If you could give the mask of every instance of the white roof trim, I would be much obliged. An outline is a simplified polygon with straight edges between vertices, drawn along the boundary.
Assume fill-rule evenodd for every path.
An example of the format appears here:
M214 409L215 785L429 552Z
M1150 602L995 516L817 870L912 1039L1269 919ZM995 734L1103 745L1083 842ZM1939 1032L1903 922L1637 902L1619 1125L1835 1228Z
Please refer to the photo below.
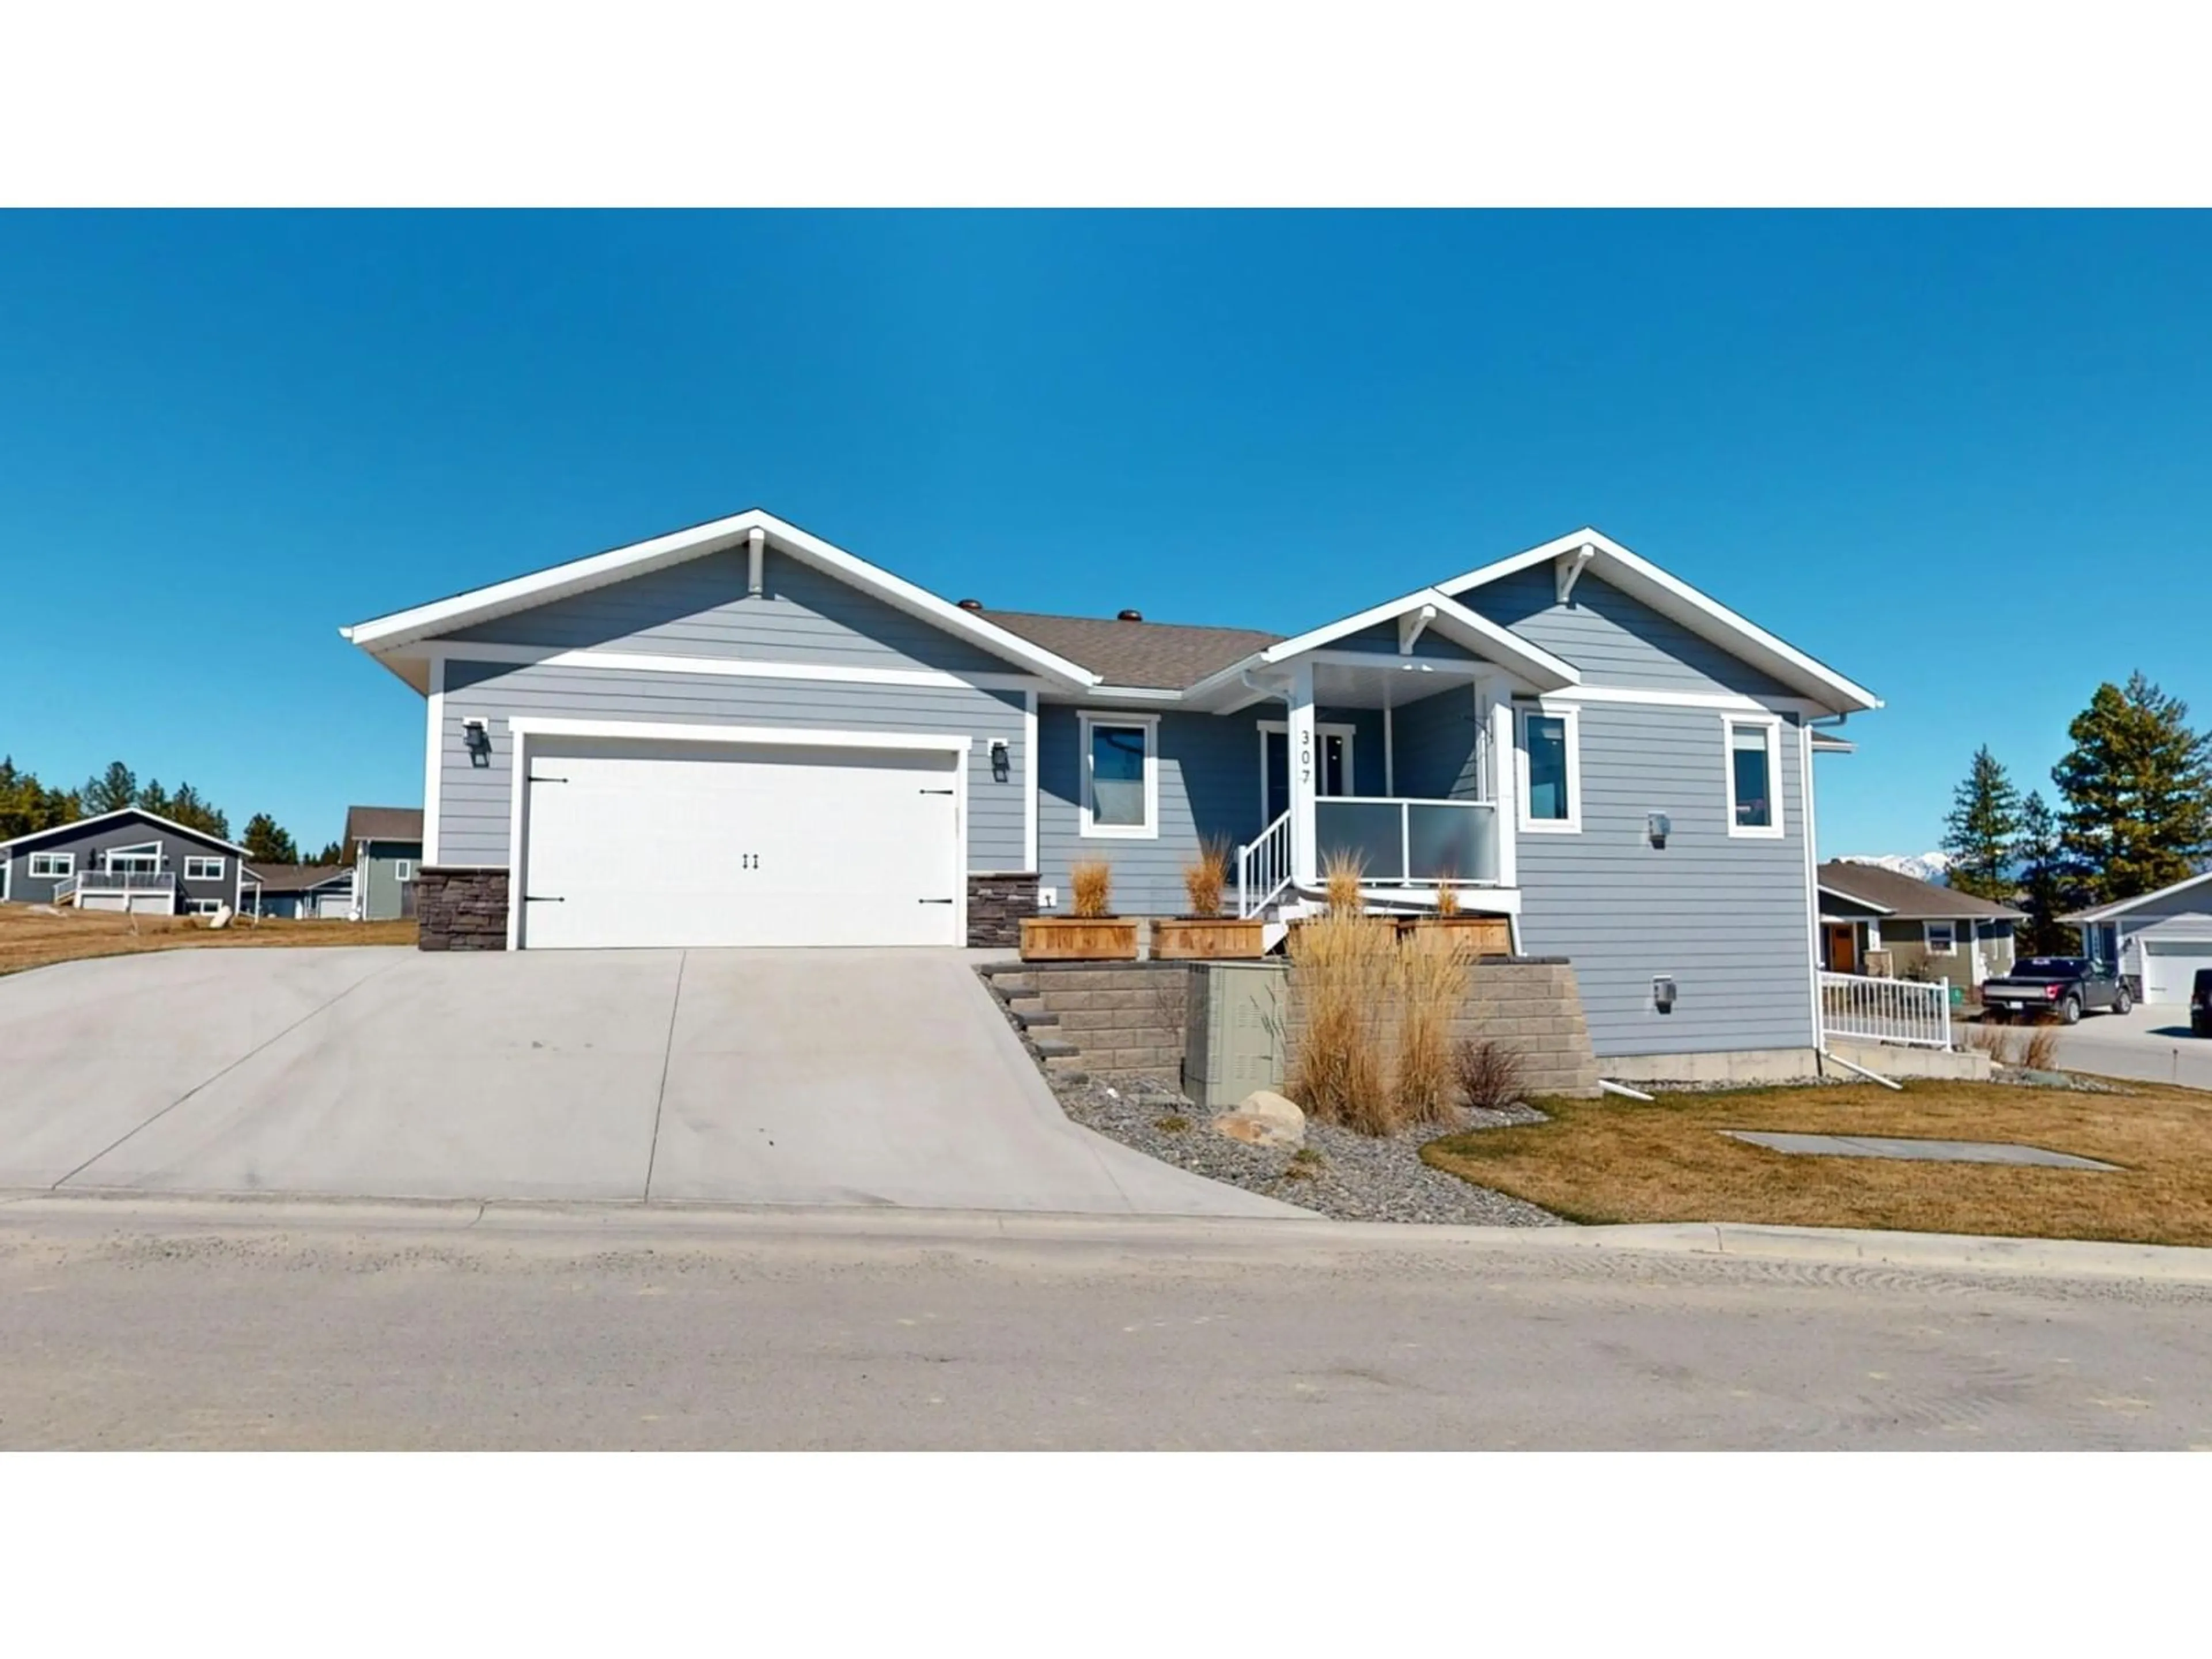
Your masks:
M1442 592L1455 596L1589 545L1596 549L1589 572L1730 653L1839 713L1881 708L1879 697L1596 531L1587 527L1437 585Z
M2212 872L2208 872L2153 891L2057 918L2064 922L2100 921L2124 915L2154 900L2212 883Z
M115 818L129 816L148 820L174 831L232 851L244 858L251 856L243 847L200 830L179 823L140 807L131 806L52 826L0 842L2 848L69 831L77 830Z
M1556 690L1580 684L1581 674L1573 665L1507 629L1476 613L1435 587L1425 587L1270 646L1202 679L1182 693L1184 701L1194 702L1258 668L1280 666L1374 626L1431 607L1436 612L1428 628L1518 675L1541 690ZM1409 659L1394 651L1375 653L1376 668L1401 670Z
M1879 915L1892 915L1895 914L1893 908L1887 907L1843 889L1820 882L1817 886L1820 893L1873 912Z
M771 546L953 635L1065 685L1084 689L1098 684L1098 675L758 508L750 510L341 629L342 637L374 654L394 653L425 639L742 544L752 531L763 531Z

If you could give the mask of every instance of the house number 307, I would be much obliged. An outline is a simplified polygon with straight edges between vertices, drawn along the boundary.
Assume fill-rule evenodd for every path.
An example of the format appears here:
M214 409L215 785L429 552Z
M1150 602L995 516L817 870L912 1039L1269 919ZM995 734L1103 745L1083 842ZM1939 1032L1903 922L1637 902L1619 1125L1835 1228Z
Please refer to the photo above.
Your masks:
M1310 729L1300 729L1297 763L1299 781L1302 785L1310 784L1314 775L1313 734Z

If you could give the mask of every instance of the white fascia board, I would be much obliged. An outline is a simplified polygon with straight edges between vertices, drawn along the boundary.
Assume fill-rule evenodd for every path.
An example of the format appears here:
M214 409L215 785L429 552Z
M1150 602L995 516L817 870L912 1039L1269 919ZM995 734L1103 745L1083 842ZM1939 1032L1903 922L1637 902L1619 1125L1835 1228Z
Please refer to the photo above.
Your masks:
M1594 529L1587 527L1437 585L1444 593L1461 594L1571 552L1585 543L1597 549L1591 570L1601 579L1717 645L1807 693L1828 708L1840 714L1882 708L1881 698Z
M2212 871L2150 892L2056 918L2059 921L2069 923L2112 920L2130 914L2154 900L2161 899L2170 895L2212 884Z
M15 837L0 843L2 848L66 832L80 830L114 818L133 817L150 821L177 833L197 839L207 844L221 847L244 858L249 856L247 850L241 846L138 807L126 807Z
M419 647L434 665L454 660L638 673L686 674L731 678L750 678L915 687L1027 691L1051 683L1036 675L954 672L942 670L888 668L863 665L838 665L717 657L699 657L585 647L578 649L442 640L428 641Z
M341 635L358 647L380 655L471 623L526 609L738 545L755 530L763 531L769 545L939 628L1058 683L1081 687L1095 685L1100 678L1091 672L763 511L755 509L341 629Z
M522 737L561 737L749 745L967 753L975 740L968 734L861 732L847 729L744 726L731 725L571 719L556 717L514 716L506 720L509 734Z
M1843 889L1824 884L1817 884L1817 890L1820 894L1873 912L1878 915L1887 916L1896 914L1892 908L1881 906ZM1863 917L1838 919L1864 920Z

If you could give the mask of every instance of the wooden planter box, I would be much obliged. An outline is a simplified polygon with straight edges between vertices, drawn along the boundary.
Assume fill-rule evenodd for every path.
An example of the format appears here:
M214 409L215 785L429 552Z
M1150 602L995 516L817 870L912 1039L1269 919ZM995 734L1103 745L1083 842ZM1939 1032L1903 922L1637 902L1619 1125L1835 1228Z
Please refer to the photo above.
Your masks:
M1023 919L1020 923L1020 956L1024 961L1066 961L1134 960L1138 957L1137 923L1134 919L1114 917L1095 918L1037 917Z
M1255 919L1184 917L1156 919L1152 925L1152 957L1159 960L1260 958L1266 954L1263 920Z
M1399 923L1403 931L1413 933L1427 930L1451 930L1464 934L1477 956L1510 955L1512 950L1510 921L1506 917L1486 915L1461 915L1451 916L1406 918Z

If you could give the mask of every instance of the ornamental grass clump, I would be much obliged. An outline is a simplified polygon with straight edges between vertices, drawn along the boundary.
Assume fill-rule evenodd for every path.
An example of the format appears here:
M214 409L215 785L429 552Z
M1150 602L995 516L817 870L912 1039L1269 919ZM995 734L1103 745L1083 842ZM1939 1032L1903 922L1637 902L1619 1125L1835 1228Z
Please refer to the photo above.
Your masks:
M1217 836L1202 840L1194 858L1183 866L1182 878L1192 917L1210 918L1220 914L1228 877L1229 843Z
M1361 884L1364 866L1364 857L1354 852L1340 849L1331 852L1323 867L1325 896L1329 914L1357 916L1364 911L1364 904Z
M1071 868L1071 884L1073 915L1084 919L1097 919L1109 916L1113 870L1103 859L1077 861Z
M1472 944L1460 930L1418 928L1403 936L1396 950L1392 991L1398 1017L1397 1056L1393 1092L1399 1123L1434 1123L1451 1121L1458 1100L1451 1025L1466 1000L1474 955Z
M1395 971L1397 948L1393 927L1367 921L1354 911L1334 908L1292 928L1288 945L1304 1018L1297 1026L1288 1091L1305 1110L1322 1121L1369 1133L1388 1133L1397 1119L1386 1064L1383 1020Z

